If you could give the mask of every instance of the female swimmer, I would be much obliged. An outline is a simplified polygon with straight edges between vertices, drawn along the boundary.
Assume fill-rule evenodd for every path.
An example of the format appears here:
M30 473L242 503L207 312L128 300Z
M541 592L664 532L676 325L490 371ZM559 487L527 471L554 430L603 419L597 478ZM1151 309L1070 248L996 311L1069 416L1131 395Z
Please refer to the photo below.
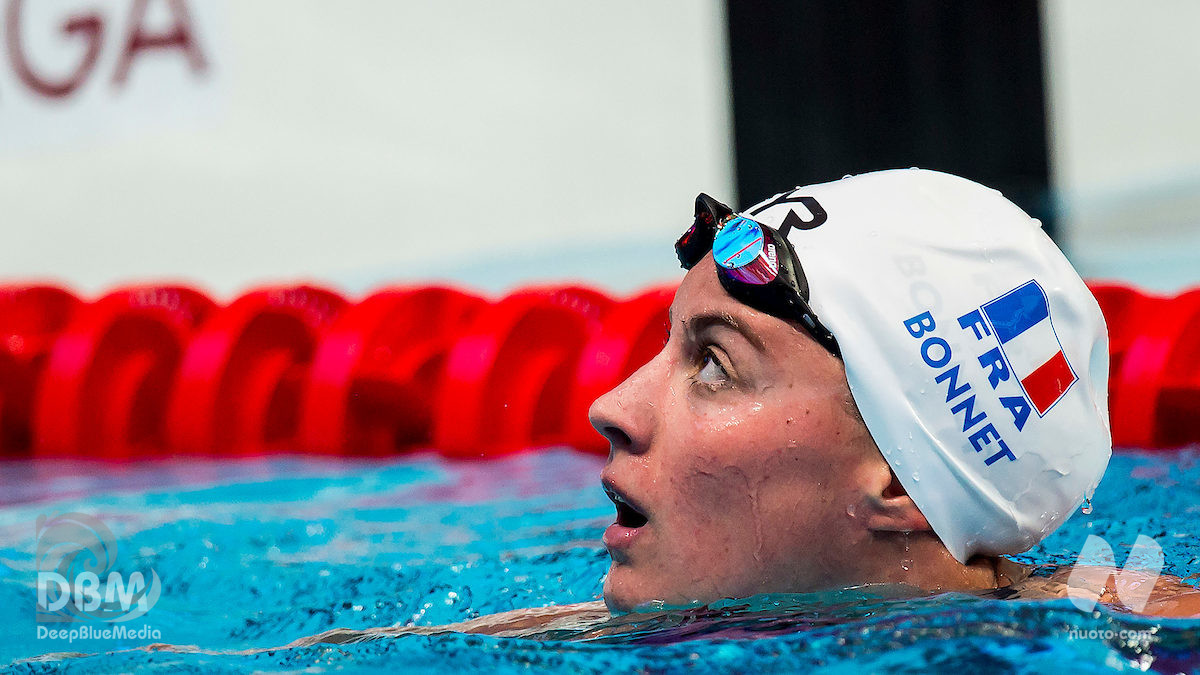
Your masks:
M1001 597L1065 597L1071 588L1102 602L1140 605L1144 613L1177 616L1200 615L1200 593L1176 579L1117 575L1118 585L1104 567L1064 569L1046 578L1002 556L1025 551L1056 529L1097 486L1112 449L1107 424L1107 334L1098 306L1080 278L1034 221L992 189L946 174L916 169L868 174L782 193L738 214L704 195L697 199L696 221L676 247L686 272L670 309L669 336L660 354L591 406L590 421L611 447L600 481L616 507L616 519L602 537L612 559L601 602L507 612L447 626L335 630L292 643L343 642L396 634L456 631L530 637L556 630L617 630L637 613L768 593L794 593L868 585L899 585L927 592L962 591Z

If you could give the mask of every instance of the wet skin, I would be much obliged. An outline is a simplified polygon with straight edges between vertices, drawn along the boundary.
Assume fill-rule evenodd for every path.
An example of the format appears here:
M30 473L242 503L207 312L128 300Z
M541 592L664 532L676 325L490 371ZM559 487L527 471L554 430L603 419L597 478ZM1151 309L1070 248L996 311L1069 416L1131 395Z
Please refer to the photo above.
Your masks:
M720 285L710 255L687 273L672 303L669 337L660 353L618 387L595 401L590 411L591 422L610 442L610 455L600 478L617 506L617 521L603 534L612 562L603 589L607 608L617 613L659 603L677 606L772 592L803 592L874 583L904 583L929 591L984 591L1010 585L1013 597L1066 597L1066 567L1051 578L1028 578L1033 569L998 557L977 557L962 565L951 556L887 465L854 405L843 364L794 323L756 311L729 297ZM1169 616L1194 616L1200 612L1200 593L1166 574L1158 579L1144 612ZM1121 586L1105 587L1105 571L1078 574L1105 591L1101 602L1115 602Z
M505 612L447 625L336 629L292 642L287 648L409 634L432 635L448 631L527 637L547 630L602 626L612 612L620 613L654 602L683 605L768 592L803 592L872 583L905 583L926 590L985 590L1009 585L1011 599L1066 598L1069 567L1049 577L1027 578L1032 569L1001 558L978 558L964 565L953 559L895 478L855 409L842 364L795 324L758 312L730 298L720 285L710 256L687 273L672 304L669 340L658 355L618 387L596 400L590 411L591 422L610 442L610 455L601 477L610 494L628 503L603 538L613 560L604 587L604 601ZM1168 616L1200 616L1200 592L1167 575L1158 578L1144 613ZM1123 585L1150 581L1131 577L1116 581L1097 569L1078 577L1106 603L1117 602ZM200 648L152 644L140 649L197 652Z
M610 455L601 477L611 496L628 503L603 538L613 560L604 588L605 603L619 612L653 600L679 604L767 592L796 592L863 583L862 545L873 537L869 521L890 482L891 474L854 407L842 363L794 324L751 309L727 295L718 281L710 255L686 274L672 305L669 338L661 352L622 384L596 401L590 411L591 424L610 441Z

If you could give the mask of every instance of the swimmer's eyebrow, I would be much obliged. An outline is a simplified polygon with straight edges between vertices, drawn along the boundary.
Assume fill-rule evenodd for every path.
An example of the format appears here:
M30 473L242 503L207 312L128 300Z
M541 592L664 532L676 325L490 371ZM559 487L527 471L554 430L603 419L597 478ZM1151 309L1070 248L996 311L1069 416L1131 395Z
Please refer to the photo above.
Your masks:
M685 323L685 328L689 334L694 335L714 326L724 326L737 332L760 352L766 352L764 343L750 330L728 313L721 312L700 314L689 317Z

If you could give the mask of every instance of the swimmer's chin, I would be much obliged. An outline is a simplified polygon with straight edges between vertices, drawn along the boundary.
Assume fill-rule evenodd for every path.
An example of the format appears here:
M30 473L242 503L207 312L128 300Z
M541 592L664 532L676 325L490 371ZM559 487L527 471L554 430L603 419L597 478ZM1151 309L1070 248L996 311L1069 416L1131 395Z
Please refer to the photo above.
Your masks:
M619 578L632 571L626 566L614 561L604 582L603 597L606 606L611 614L616 615L635 613L652 613L667 610L688 609L702 606L706 603L699 600L683 601L671 601L636 588L634 583Z
M630 572L625 565L614 560L604 581L603 588L603 599L610 613L615 615L633 612L642 604L653 601L638 597L638 593L632 592L629 583L620 579L620 577Z
M796 606L800 607L833 606L860 602L865 599L884 600L908 600L930 596L937 593L904 583L871 583L829 588L821 591L795 592L770 592L747 595L732 595L703 600L679 600L647 599L644 594L640 597L623 589L613 589L606 581L604 593L604 603L613 617L634 614L657 614L667 612L685 612L693 610L714 610L726 611L730 608Z
M697 601L681 605L671 604L661 599L634 601L614 596L606 593L604 599L608 611L615 616L627 614L656 613L669 609L684 609L703 606L701 602Z

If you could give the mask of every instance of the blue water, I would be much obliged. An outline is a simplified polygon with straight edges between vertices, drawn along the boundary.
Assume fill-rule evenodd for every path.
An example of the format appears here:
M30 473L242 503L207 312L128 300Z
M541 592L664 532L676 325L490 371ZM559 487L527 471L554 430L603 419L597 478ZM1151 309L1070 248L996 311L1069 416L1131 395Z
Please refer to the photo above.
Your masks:
M455 634L389 638L359 644L318 646L248 655L121 651L150 641L74 641L35 639L35 522L39 515L78 511L99 517L116 535L122 567L154 570L162 580L162 596L146 616L130 623L157 628L163 642L219 650L275 647L330 628L441 624L506 610L599 599L608 560L599 539L614 510L597 485L601 459L562 449L485 461L447 462L430 453L379 461L282 457L246 460L159 462L136 466L7 462L0 467L0 663L18 672L211 671L368 671L439 672L452 668L507 672L554 671L747 671L824 669L830 672L895 671L1029 672L1200 671L1200 620L1155 620L1109 610L1083 614L1066 601L1004 601L957 594L914 597L879 591L770 596L645 618L615 636L571 632L524 640ZM1200 571L1200 453L1116 455L1096 495L1093 514L1078 513L1059 531L1018 561L1037 564L1071 563L1089 533L1103 536L1118 549L1118 563L1139 533L1157 538L1166 553L1166 573L1186 577ZM1072 629L1114 632L1111 638L1072 637ZM1114 634L1122 630L1149 630L1153 633L1130 639ZM65 651L83 656L30 658Z

